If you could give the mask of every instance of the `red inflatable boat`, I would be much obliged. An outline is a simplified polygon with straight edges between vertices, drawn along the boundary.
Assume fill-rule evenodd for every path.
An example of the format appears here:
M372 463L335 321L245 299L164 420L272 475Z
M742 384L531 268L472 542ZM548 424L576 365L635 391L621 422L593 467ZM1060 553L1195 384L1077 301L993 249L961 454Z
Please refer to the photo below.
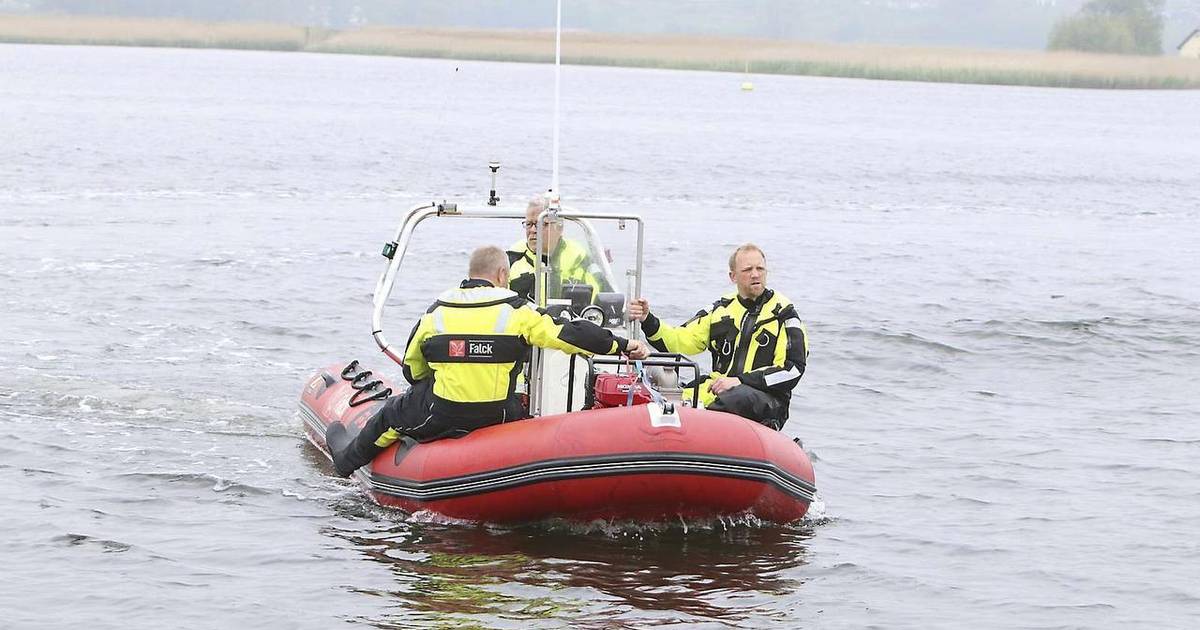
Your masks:
M813 468L804 450L785 435L738 416L687 406L680 398L679 369L691 369L697 378L701 368L686 357L666 354L644 364L660 372L640 371L636 382L618 373L626 362L598 357L582 360L557 351L534 348L525 374L531 418L480 429L464 437L421 444L402 440L355 473L376 503L412 512L425 511L471 521L516 522L555 518L575 520L607 519L653 521L750 515L775 523L802 519L815 495ZM629 296L640 296L644 227L638 215L587 214L553 208L542 212L537 223L566 222L579 231L569 236L586 248L609 287L618 287L609 250L601 245L589 219L615 222L619 232L631 221L636 225L636 245L624 292L579 292L579 285L548 286L549 266L538 263L535 301L554 317L583 319L639 339L637 324L623 316ZM389 382L354 363L320 369L305 386L299 405L308 439L329 455L325 429L334 422L346 425L345 438L353 438L393 390ZM445 203L414 206L383 251L389 263L374 290L373 337L385 355L402 365L404 348L391 346L383 332L383 314L405 254L419 223L425 220L503 219L516 228L525 218L525 208L465 208Z
M675 405L675 413L664 415L659 404L578 411L490 426L463 437L420 444L406 440L389 448L355 475L377 503L410 512L427 511L458 519L492 522L524 522L554 517L586 521L602 519L650 521L752 515L769 522L788 523L803 518L815 493L813 470L804 450L785 435L748 420L724 413ZM367 400L390 385L385 379L371 376L368 383L343 377L344 366L330 366L313 377L303 391L300 406L308 439L328 455L323 435L330 422L344 422L351 437L382 404L382 399Z

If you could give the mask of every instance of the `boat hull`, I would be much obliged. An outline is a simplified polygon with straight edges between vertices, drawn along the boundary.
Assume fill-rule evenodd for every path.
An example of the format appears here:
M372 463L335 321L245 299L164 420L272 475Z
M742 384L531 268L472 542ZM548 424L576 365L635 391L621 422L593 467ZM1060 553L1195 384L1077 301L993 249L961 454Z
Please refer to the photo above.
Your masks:
M801 447L783 434L732 414L680 407L675 415L664 415L656 404L572 412L485 427L463 437L419 444L406 439L387 449L355 474L375 502L409 512L427 511L457 519L503 523L548 519L661 521L682 518L734 517L749 514L766 521L782 523L797 521L805 515L816 490L811 462ZM341 375L341 366L330 366L313 375L301 394L300 409L308 439L328 455L324 431L333 422L343 423L351 436L383 405L380 399L351 406L356 392Z

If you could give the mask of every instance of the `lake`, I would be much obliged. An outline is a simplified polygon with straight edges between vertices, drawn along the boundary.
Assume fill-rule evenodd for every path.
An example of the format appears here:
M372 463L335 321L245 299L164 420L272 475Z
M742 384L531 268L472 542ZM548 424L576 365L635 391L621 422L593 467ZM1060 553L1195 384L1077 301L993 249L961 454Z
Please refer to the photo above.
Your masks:
M642 213L649 229L645 292L659 315L676 324L729 290L726 257L740 242L755 241L767 253L770 285L796 302L810 334L811 356L784 432L802 438L814 461L820 499L804 522L785 527L749 522L485 526L408 516L373 506L354 483L334 477L305 439L295 406L306 378L318 367L357 358L398 378L370 339L371 293L386 261L378 255L408 206L436 199L481 204L489 187L487 160L501 160L500 198L516 204L548 186L552 159L553 73L551 66L268 52L0 45L0 537L6 586L0 593L0 625L12 628L331 628L347 622L366 627L607 628L1008 628L1193 627L1200 623L1200 500L1200 102L1195 92L1096 91L756 76L754 92L742 92L741 75L590 67L563 67L560 179L564 201L583 210ZM413 278L390 313L394 339L461 270L480 238L504 246L522 236L517 225L432 244L422 255L436 277Z

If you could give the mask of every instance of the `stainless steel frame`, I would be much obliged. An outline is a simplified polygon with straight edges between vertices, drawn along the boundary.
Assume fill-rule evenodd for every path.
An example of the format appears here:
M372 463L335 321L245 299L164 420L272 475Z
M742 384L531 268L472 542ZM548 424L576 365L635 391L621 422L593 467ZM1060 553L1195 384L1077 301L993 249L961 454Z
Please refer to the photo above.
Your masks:
M385 355L403 366L403 347L397 351L388 341L383 332L383 313L394 286L395 280L417 225L430 217L461 219L525 219L525 212L521 209L501 209L494 207L474 207L461 209L455 204L442 202L417 205L411 208L401 223L392 242L396 247L387 267L378 280L373 299L372 336ZM581 226L589 241L589 249L596 249L591 245L600 241L588 219L627 221L635 221L637 226L635 264L631 300L641 296L644 243L644 222L640 216L631 214L586 213L567 208L556 210L552 208L539 213L537 228L537 240L540 250L544 241L542 235L544 220L547 216L570 220ZM530 411L533 416L540 416L543 378L541 367L541 350L535 347L530 374ZM535 271L535 297L540 305L543 282L548 272L539 251ZM641 334L636 320L626 323L626 334L631 340ZM606 257L601 256L600 260L606 273L615 280Z

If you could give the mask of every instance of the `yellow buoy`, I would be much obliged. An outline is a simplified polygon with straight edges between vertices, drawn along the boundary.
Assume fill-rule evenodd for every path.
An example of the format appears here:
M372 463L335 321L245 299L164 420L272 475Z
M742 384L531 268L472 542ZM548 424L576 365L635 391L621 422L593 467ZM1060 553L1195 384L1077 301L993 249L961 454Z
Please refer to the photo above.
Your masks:
M748 81L744 81L741 85L741 91L754 91L754 86L753 82Z

